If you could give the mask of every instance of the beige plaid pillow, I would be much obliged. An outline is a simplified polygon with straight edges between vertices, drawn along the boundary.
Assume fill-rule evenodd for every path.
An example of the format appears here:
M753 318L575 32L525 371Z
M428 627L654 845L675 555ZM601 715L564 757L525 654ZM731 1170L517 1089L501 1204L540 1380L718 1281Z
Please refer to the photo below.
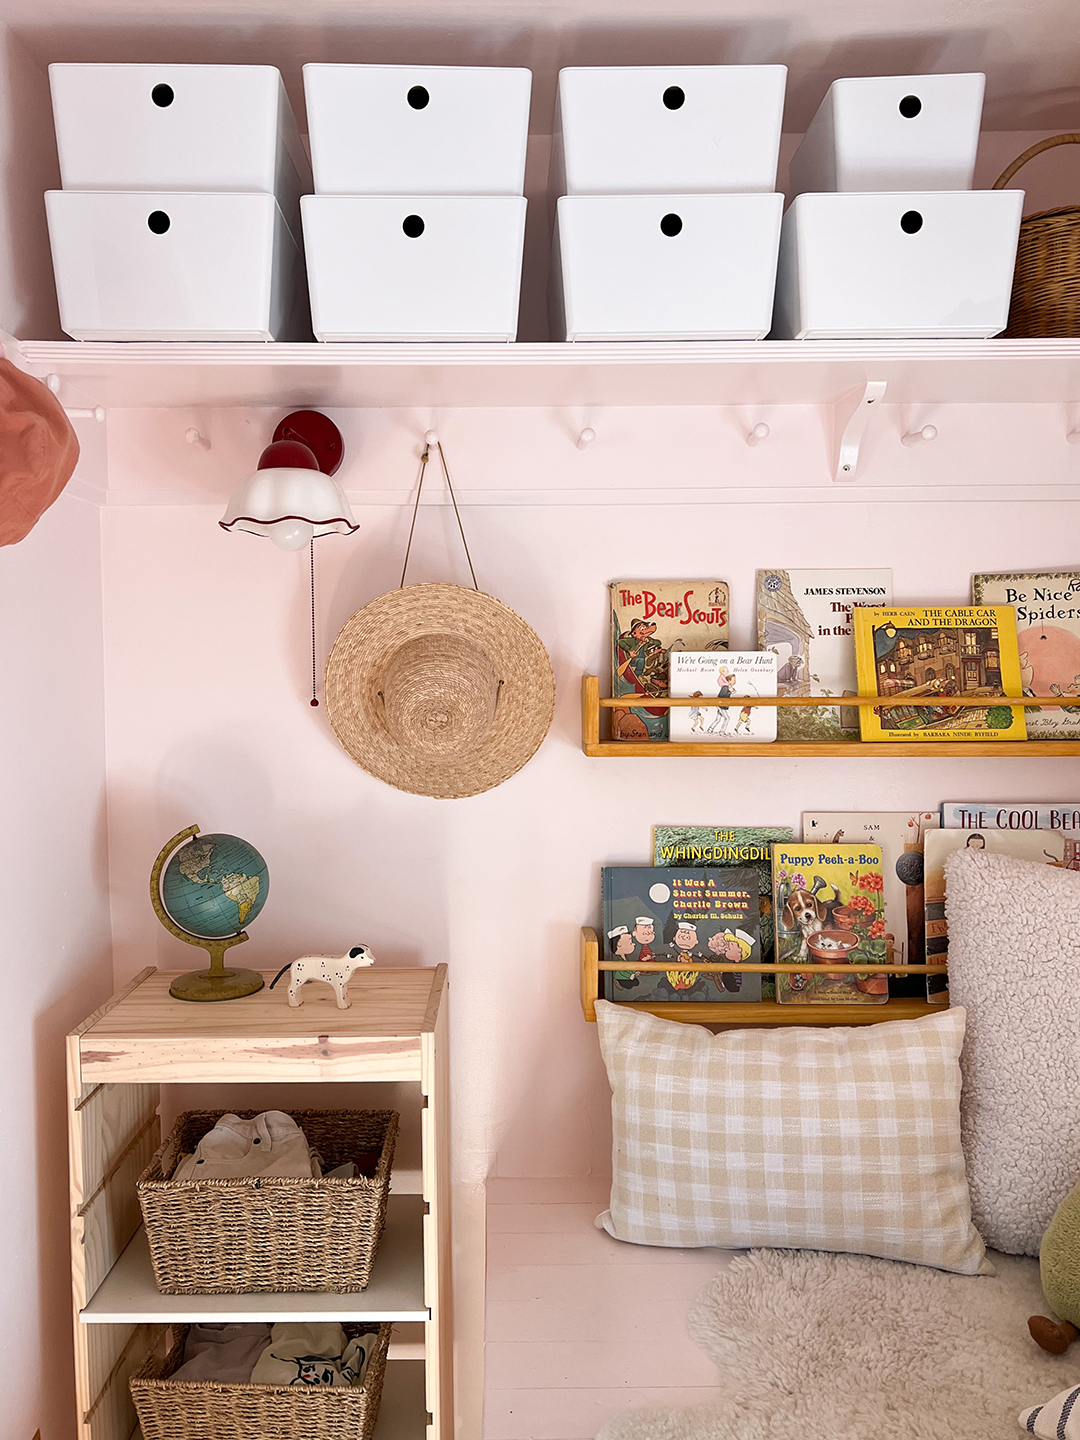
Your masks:
M666 1021L610 1003L596 1003L601 1047L613 1093L613 1175L610 1208L598 1221L615 1238L648 1245L806 1248L870 1254L972 1275L986 1269L983 1242L973 1225L960 1134L960 1055L965 1025L964 1009L953 1008L938 1016L857 1027L801 1027L712 1033L699 1026Z

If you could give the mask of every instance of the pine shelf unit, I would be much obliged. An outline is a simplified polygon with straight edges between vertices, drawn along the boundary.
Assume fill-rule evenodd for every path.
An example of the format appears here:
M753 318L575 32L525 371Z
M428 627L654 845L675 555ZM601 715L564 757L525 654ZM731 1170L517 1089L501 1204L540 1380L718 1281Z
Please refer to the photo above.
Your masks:
M759 1002L671 1003L623 1002L625 1008L680 1022L744 1027L762 1025L862 1025L902 1019L912 1019L943 1012L948 1005L914 998L893 998L882 1004L782 1004L767 999ZM582 927L580 947L580 992L583 1017L592 1024L596 1021L595 1001L603 998L600 985L601 971L627 970L627 962L600 961L598 936L591 927ZM765 974L803 972L812 967L795 965L710 963L701 962L693 967L700 972L738 971ZM853 967L875 973L918 974L946 974L945 965L879 966ZM634 964L634 970L661 970L671 968L660 963L644 965Z
M453 1440L446 965L430 968L364 970L350 981L350 1009L337 1010L332 994L307 990L302 1006L292 1009L279 989L227 1002L197 1004L173 1000L167 992L172 975L148 968L72 1032L67 1040L72 1259L78 1440L130 1440L137 1426L127 1384L131 1372L166 1341L166 1327L202 1319L240 1322L286 1318L313 1320L384 1320L421 1330L424 1340L393 1344L375 1440ZM335 1082L418 1081L421 1095L422 1194L391 1196L386 1229L367 1290L351 1295L165 1296L156 1289L134 1184L160 1143L160 1086L180 1082L211 1084L278 1081Z
M617 741L601 739L600 710L640 707L659 708L687 707L691 705L739 707L743 705L814 708L832 704L841 708L878 707L941 704L941 700L848 696L827 700L822 697L737 697L727 702L713 698L698 700L650 697L647 702L627 695L616 699L601 698L598 676L582 677L582 751L589 758L662 758L685 757L724 759L759 757L830 757L886 759L897 757L967 757L1010 756L1014 758L1080 755L1080 740L950 741L801 741L747 742ZM999 702L1013 706L1056 706L1061 702L1053 697L1006 698Z

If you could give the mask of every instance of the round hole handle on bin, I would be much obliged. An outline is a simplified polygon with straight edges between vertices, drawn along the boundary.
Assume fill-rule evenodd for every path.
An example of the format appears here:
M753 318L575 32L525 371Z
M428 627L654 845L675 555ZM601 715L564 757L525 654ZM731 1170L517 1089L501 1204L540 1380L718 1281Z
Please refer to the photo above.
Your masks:
M683 222L681 217L677 214L672 212L663 216L660 222L660 229L663 234L670 238L679 235L683 227Z
M685 92L680 86L672 85L665 89L662 97L664 106L670 110L679 110L685 102Z
M902 215L899 222L901 230L906 234L912 235L916 234L922 229L924 221L921 213L914 210L909 210Z
M430 97L428 89L421 85L414 85L408 90L406 98L409 106L415 110L423 110L429 103Z
M160 108L166 108L172 104L175 97L173 88L168 83L158 83L151 89L151 98L154 105Z
M906 119L912 119L918 116L922 109L922 102L918 96L909 94L901 99L898 106L899 114Z
M402 229L404 234L409 238L418 238L424 233L425 227L425 223L421 216L414 214L407 215L402 223Z
M171 219L167 213L157 209L147 217L147 225L151 232L157 235L164 235L171 228Z

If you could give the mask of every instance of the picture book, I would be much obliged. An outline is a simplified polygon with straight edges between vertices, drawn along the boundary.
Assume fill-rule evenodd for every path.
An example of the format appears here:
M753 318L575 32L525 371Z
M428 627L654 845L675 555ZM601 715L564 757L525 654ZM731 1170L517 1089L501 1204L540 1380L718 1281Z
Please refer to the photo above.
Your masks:
M976 574L972 576L972 602L979 605L1011 605L1016 611L1017 639L1022 686L1022 694L1036 696L1059 696L1067 702L1061 707L1031 707L1024 711L1029 738L1080 738L1080 571Z
M803 813L801 834L805 844L873 843L881 848L885 929L885 962L892 964L925 964L925 913L923 871L923 843L926 830L939 828L939 812L824 812ZM887 976L890 997L922 996L925 992L925 974Z
M1070 835L1080 835L1080 802L1056 802L1051 804L1019 802L1015 803L991 802L943 802L940 808L942 828L961 829L1025 831L1038 830L1058 831Z
M702 700L702 705L675 709L670 712L670 739L709 742L769 742L777 739L777 711L774 706L708 707L703 701L712 696L776 695L777 656L771 652L689 651L672 650L670 657L670 692L673 697L694 697Z
M615 581L610 586L612 670L612 698L633 697L642 701L669 695L669 655L673 651L714 651L727 649L729 611L727 583L717 580L691 580L687 581ZM645 703L609 710L612 740L648 741L669 739L668 709L650 707Z
M856 668L852 621L853 607L864 605L885 606L892 602L892 572L888 569L852 570L828 569L796 570L758 570L757 575L758 649L771 651L778 656L778 694L796 696L839 696L856 693ZM858 707L825 706L785 709L778 711L778 734L781 739L841 739L858 733Z
M774 842L791 842L794 837L790 827L674 826L655 826L654 831L654 863L658 866L686 864L720 867L734 866L754 869L758 878L759 900L759 929L762 963L772 963L774 959L774 934L772 904L771 847ZM768 975L761 977L763 999L773 999L775 994L774 978Z
M856 609L854 617L859 689L864 694L940 698L941 704L859 710L863 741L1024 740L1027 734L1022 709L998 703L999 697L1021 694L1014 610L1002 606L940 607ZM963 698L977 703L948 703Z
M777 1000L783 1004L884 1003L888 1000L888 977L857 971L859 958L878 964L886 964L882 853L878 844L776 844L772 846L772 861L777 964L807 963L807 971L777 975Z
M946 918L946 888L944 865L948 856L963 848L974 848L1071 869L1080 868L1076 842L1065 838L1063 834L1044 831L1024 833L998 829L974 830L944 828L927 833L924 847L927 963L946 963L948 953L948 928ZM948 1003L947 975L927 976L927 999L933 1003Z
M742 963L762 963L758 921L759 909L757 873L749 867L718 868L681 866L603 868L603 959L626 960L627 969L602 972L605 998L614 1001L690 1002L759 1001L761 996L760 974L738 972ZM694 962L731 963L731 972L701 973ZM634 961L668 963L666 971L642 972L633 970Z

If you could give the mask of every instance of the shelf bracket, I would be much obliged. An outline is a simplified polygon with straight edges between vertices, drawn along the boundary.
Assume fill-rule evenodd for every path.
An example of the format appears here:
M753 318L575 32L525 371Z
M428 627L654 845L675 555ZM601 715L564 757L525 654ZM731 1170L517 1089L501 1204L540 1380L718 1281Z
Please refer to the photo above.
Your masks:
M887 381L869 381L837 398L832 404L832 445L833 479L839 483L848 483L856 478L862 442L868 424L876 406L880 406L886 392Z

